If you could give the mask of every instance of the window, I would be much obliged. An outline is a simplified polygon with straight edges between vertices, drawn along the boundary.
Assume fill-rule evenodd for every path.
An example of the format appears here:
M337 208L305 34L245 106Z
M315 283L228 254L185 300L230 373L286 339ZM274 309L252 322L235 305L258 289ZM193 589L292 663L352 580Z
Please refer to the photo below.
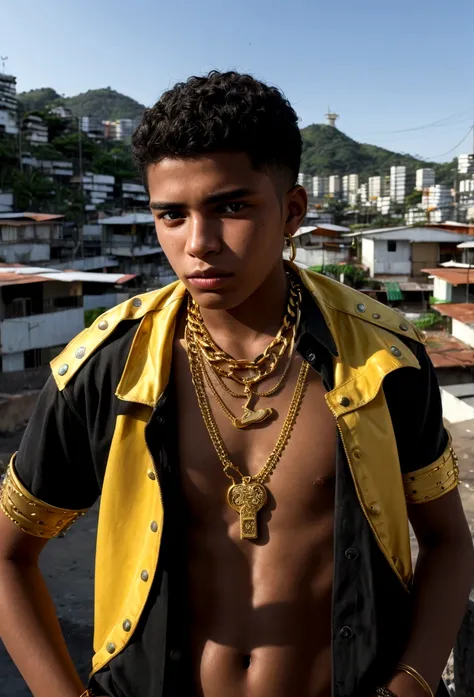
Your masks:
M388 241L387 244L387 251L390 252L396 252L397 248L397 242L395 241Z

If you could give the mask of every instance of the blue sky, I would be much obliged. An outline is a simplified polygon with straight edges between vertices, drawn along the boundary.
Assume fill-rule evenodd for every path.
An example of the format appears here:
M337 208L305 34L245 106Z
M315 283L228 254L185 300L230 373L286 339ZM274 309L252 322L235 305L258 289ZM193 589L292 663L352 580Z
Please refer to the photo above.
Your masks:
M0 55L8 56L7 71L17 76L19 91L50 85L65 96L107 85L150 106L168 86L193 74L201 74L213 68L245 70L280 87L296 108L303 125L322 122L329 105L341 115L337 126L354 139L442 161L473 149L472 132L460 146L474 120L474 53L472 49L472 28L474 24L474 2L470 0L399 0L387 3L373 0L286 0L166 0L45 0L2 0L0 18Z

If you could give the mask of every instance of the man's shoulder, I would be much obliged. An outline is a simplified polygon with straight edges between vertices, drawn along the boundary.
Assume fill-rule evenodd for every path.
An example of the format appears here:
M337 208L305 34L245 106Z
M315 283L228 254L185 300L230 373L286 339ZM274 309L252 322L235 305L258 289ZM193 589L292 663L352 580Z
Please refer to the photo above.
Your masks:
M305 271L301 274L305 285L318 303L323 312L329 320L339 313L343 313L359 320L356 324L358 331L365 333L376 332L380 329L408 338L418 343L425 343L424 335L415 325L410 322L397 310L387 306L368 295L324 275L310 271Z
M184 289L180 283L176 282L163 288L138 295L112 308L101 315L87 328L71 340L64 350L51 362L52 376L61 391L81 368L92 360L96 363L125 362L137 328L144 317L152 313L159 313L169 305L181 300L184 294Z

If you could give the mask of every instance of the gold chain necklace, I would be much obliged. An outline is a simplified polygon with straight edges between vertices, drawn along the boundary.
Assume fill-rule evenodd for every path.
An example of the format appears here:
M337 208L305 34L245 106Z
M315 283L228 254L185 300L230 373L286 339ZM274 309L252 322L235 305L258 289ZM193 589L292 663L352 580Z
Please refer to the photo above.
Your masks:
M246 402L242 408L244 413L241 417L237 417L233 414L219 394L208 371L213 369L201 354L202 373L208 386L220 407L235 428L242 429L262 422L272 415L274 410L268 407L259 409L250 409L250 404L253 398L267 397L271 396L280 390L287 376L292 363L294 348L294 336L288 353L288 359L281 377L273 387L262 393L255 392L249 387L245 388L244 394L235 392L225 385L222 378L214 371L211 372L223 389L229 394L237 398L245 398Z
M192 298L188 298L187 331L193 338L193 343L198 346L205 364L209 367L223 389L234 397L245 399L242 417L236 418L225 405L210 380L209 384L219 404L234 426L241 429L262 422L272 415L274 410L270 407L255 410L250 407L252 400L273 395L281 388L290 368L300 316L300 308L302 297L301 288L293 277L289 276L290 287L287 308L281 327L276 336L265 349L254 361L235 359L216 345L205 326L198 306ZM256 392L252 388L274 372L288 349L288 360L281 377L271 389L261 393ZM231 379L244 386L244 393L239 393L232 390L224 383L223 378ZM248 375L242 376L238 374L244 370Z
M205 326L197 303L190 296L188 300L187 325L208 362L212 365L214 371L223 377L231 379L245 387L258 383L273 373L288 347L288 340L299 317L299 310L302 298L301 288L293 277L289 276L290 287L287 308L281 327L275 337L255 360L236 359L216 345ZM251 375L240 376L240 372L251 373Z
M194 342L192 334L186 330L187 353L193 382L199 407L211 441L222 465L224 473L232 482L227 493L227 500L230 506L240 514L240 539L254 539L258 537L257 514L267 501L267 491L264 483L271 475L275 469L290 438L303 399L309 368L309 363L303 361L287 415L276 443L265 464L257 474L246 476L231 461L210 406L204 383L204 367L199 349ZM236 483L235 475L240 477L240 483Z

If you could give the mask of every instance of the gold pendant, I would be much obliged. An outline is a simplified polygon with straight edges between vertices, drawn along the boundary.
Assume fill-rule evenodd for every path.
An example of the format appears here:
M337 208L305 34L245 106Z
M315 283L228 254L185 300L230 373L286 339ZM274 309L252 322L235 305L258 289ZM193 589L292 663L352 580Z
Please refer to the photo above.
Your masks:
M246 386L245 391L247 395L247 400L243 408L243 415L239 418L235 418L233 423L236 428L243 429L249 426L261 423L273 414L273 409L268 407L268 408L253 410L249 406L254 396L250 388Z
M266 488L258 482L252 482L249 477L244 477L241 484L233 484L228 490L227 497L229 505L240 514L240 539L255 539L258 537L257 516L258 511L264 506L267 500L267 495Z
M235 418L234 423L235 426L240 429L243 429L251 425L257 424L262 422L268 418L273 412L273 408L267 408L261 409L254 411L245 407L243 407L244 412L243 416L239 418Z

